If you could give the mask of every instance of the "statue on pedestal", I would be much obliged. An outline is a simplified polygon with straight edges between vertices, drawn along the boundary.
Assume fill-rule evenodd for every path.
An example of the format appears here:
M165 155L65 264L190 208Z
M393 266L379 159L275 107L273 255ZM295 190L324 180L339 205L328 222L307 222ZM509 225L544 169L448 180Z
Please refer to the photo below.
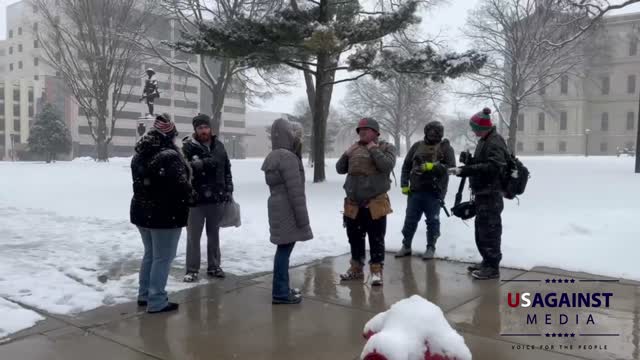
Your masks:
M141 96L140 101L146 100L146 103L148 107L148 114L153 116L154 112L154 99L161 97L158 90L158 81L154 78L155 72L152 68L148 68L146 71L148 77L145 81L145 85L143 91L142 98Z

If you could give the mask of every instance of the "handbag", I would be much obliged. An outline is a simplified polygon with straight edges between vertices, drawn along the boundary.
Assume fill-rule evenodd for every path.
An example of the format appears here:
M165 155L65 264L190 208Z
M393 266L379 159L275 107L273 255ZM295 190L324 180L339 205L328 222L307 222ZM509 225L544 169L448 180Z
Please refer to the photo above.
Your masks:
M232 198L230 202L224 203L224 207L223 216L220 225L221 228L234 227L241 227L241 220L240 205L233 200Z
M451 210L454 216L461 218L463 220L467 220L472 218L476 216L476 209L475 205L473 201L468 201L462 202L462 197L466 180L466 177L463 177L460 183L458 191L456 195L455 200L454 206Z

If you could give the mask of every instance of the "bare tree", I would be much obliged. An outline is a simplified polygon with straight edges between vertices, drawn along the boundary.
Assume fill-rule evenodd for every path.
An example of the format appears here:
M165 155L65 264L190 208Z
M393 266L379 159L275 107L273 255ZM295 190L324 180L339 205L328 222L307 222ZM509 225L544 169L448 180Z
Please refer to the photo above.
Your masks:
M90 133L96 145L97 161L108 161L108 146L112 140L118 115L127 103L133 90L131 78L139 75L140 52L137 46L127 39L140 37L147 18L146 9L150 8L152 3L138 0L31 0L37 11L41 25L37 34L38 42L43 49L50 66L59 73L77 102L82 114L87 120Z
M470 75L469 79L476 85L473 92L462 92L469 98L491 101L495 108L507 107L509 114L507 126L509 133L508 143L511 150L515 151L517 119L520 112L529 105L532 99L550 85L579 67L585 59L582 55L580 41L564 42L566 38L571 36L577 29L572 23L563 28L559 25L567 20L552 6L543 6L539 0L482 0L480 6L469 17L464 34L489 56L488 62L479 73ZM548 40L565 45L559 46L547 45Z
M258 66L212 53L206 55L182 53L177 49L171 57L171 42L182 40L180 33L196 32L200 24L213 24L226 22L241 18L247 18L257 21L272 14L282 7L283 0L160 0L156 15L174 26L175 30L170 41L156 39L150 36L143 37L137 42L144 50L146 54L158 59L165 64L181 73L197 79L212 93L211 112L215 124L219 127L225 98L229 92L239 94L250 103L255 99L265 99L275 92L283 93L283 86L289 85L288 76L279 66ZM199 66L192 60L199 56Z
M347 96L344 101L344 108L350 115L358 117L374 117L379 123L382 131L390 134L399 152L402 140L406 141L407 149L411 147L411 136L420 128L430 120L435 118L440 100L440 85L407 75L400 74L387 80L379 81L367 78L356 81L349 84Z

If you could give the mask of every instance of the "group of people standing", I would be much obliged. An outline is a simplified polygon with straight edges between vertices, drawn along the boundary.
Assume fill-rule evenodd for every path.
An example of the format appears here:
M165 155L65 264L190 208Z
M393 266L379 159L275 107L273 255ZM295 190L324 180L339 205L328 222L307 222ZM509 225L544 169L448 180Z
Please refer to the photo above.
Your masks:
M222 278L226 275L221 267L219 231L226 204L233 200L233 185L230 162L223 145L213 133L210 118L202 114L193 118L194 134L183 139L182 151L175 144L177 130L167 114L157 116L153 127L137 144L131 166L134 193L131 205L131 222L139 228L145 250L140 271L138 303L152 313L176 310L179 304L169 302L165 288L172 261L175 257L182 228L187 226L187 266L184 282L197 282L200 268L200 239L204 227L207 234L207 275ZM412 241L423 212L427 223L427 246L423 259L428 260L434 258L436 242L440 236L440 212L447 191L449 175L469 177L477 208L475 238L483 262L468 269L476 279L487 279L499 277L502 198L499 180L506 168L508 151L505 143L491 122L489 108L471 117L470 126L480 139L473 160L457 168L453 149L444 137L444 126L436 120L425 125L425 138L411 147L403 163L401 179L402 191L408 198L403 234L403 247L395 256L400 257L411 255ZM380 138L380 126L372 117L359 120L356 129L359 139L341 156L336 165L336 172L346 175L343 220L351 250L350 268L340 276L341 281L363 281L366 261L366 239L368 235L370 251L369 268L371 285L382 286L387 216L393 212L388 194L391 187L391 175L396 164L396 148ZM313 239L306 202L304 167L302 161L302 146L303 132L299 124L278 118L271 126L272 149L261 167L270 190L268 212L271 242L277 246L274 262L272 300L273 304L298 304L302 299L300 292L289 285L289 259L296 242Z

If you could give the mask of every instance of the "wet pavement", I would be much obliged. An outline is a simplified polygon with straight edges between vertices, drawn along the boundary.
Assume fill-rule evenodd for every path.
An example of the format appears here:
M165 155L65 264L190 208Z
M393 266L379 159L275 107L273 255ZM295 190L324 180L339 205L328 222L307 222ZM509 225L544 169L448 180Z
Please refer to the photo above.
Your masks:
M338 274L348 268L348 256L342 256L291 269L291 284L301 289L304 299L301 305L270 305L271 275L248 278L230 276L224 280L213 280L198 287L174 294L170 297L181 304L180 311L170 314L148 315L132 303L106 307L72 317L44 314L48 318L33 328L14 335L11 340L0 346L0 360L85 359L97 360L170 359L358 359L364 343L361 333L365 323L378 312L385 310L394 303L416 293L440 306L451 324L463 335L475 359L485 360L530 359L640 359L640 287L638 283L539 267L528 272L502 268L500 280L475 281L466 273L467 264L440 260L425 262L416 257L397 259L388 254L385 270L385 286L375 289L362 283L339 284ZM598 294L604 305L603 294L609 294L609 307L578 308L537 307L533 308L509 307L508 293L542 293L547 306L562 293L573 294ZM597 302L591 298L591 306Z

